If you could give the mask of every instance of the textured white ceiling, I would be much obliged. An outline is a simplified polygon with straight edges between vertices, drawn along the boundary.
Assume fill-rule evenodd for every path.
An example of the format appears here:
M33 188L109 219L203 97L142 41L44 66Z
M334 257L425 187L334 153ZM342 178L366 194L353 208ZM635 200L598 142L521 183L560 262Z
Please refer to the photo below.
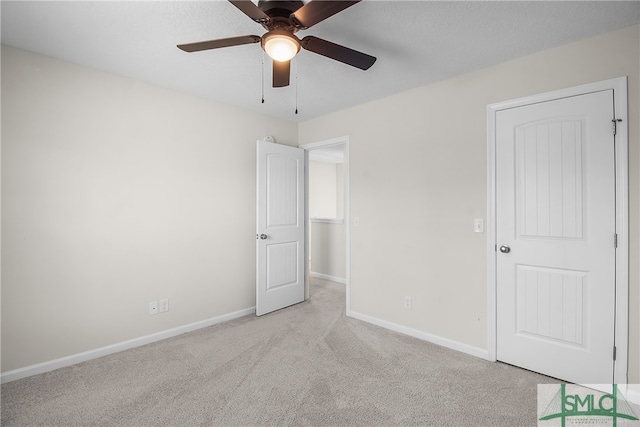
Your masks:
M247 45L195 53L185 53L176 48L176 44L249 34L261 35L266 31L226 1L116 1L96 2L74 1L1 1L1 31L2 43L207 98L298 122L531 53L637 23L640 16L640 1L549 2L539 1L363 1L297 35L301 37L311 34L364 52L379 58L370 70L363 71L303 50L292 62L292 85L286 88L271 89L271 63L258 44ZM265 84L265 104L260 103L263 75ZM293 114L296 107L296 89L299 114Z

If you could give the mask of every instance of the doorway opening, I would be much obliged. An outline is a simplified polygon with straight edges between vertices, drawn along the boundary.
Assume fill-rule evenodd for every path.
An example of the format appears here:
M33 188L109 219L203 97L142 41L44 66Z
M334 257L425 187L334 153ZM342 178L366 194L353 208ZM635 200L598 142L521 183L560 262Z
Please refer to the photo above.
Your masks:
M305 257L305 299L309 299L310 287L310 276L345 284L346 296L346 315L350 313L350 253L349 188L349 142L347 136L306 144L301 146L305 151L306 190L305 211L306 230Z

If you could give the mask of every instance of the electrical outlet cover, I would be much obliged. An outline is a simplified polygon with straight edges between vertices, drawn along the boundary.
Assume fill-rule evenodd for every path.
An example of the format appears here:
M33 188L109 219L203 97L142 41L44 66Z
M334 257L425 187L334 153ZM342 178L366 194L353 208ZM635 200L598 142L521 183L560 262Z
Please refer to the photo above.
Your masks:
M158 302L156 301L154 301L149 303L149 313L150 315L157 314L158 312Z
M404 301L404 307L408 309L410 309L412 304L412 298L409 296L405 296Z

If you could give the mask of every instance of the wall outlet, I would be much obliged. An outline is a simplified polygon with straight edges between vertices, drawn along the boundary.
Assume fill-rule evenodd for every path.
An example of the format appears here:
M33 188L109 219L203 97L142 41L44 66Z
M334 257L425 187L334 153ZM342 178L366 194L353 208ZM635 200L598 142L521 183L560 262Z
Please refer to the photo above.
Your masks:
M165 312L169 311L169 300L167 299L161 299L159 302L159 312Z
M404 299L404 308L409 309L411 309L412 304L412 300L411 296L405 296Z
M158 312L158 302L156 301L151 301L153 302L149 302L149 313L150 315L157 314Z

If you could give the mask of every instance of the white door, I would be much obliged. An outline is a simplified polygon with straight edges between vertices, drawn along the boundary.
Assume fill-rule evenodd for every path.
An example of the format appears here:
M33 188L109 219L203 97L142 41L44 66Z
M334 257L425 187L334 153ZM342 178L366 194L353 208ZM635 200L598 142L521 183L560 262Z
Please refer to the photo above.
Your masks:
M257 269L256 314L261 315L304 301L304 150L298 148L261 141L257 142Z
M613 90L607 90L499 111L496 116L497 303L497 359L567 381L584 384L612 384L613 378L615 279L615 185L613 117Z

